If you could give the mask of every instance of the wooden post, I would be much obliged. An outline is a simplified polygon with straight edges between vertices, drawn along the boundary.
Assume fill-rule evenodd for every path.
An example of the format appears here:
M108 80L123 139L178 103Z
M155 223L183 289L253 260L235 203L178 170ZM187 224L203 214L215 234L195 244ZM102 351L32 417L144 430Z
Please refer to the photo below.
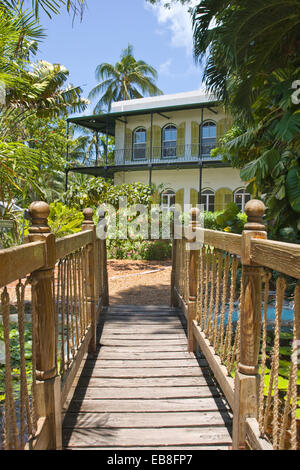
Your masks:
M199 275L199 258L200 244L196 242L196 238L195 231L199 224L199 216L200 210L197 208L192 208L190 212L191 218L189 228L189 235L186 247L189 251L189 258L188 277L189 281L188 308L188 348L189 352L195 352L196 348L196 344L192 330L193 321L196 317L197 298L197 294Z
M176 284L178 277L178 269L181 266L178 266L179 256L178 249L179 251L179 245L177 235L178 230L175 229L175 225L180 214L176 211L174 211L174 218L172 226L172 263L171 280L171 284L170 303L171 307L179 307L179 301L177 293L175 291L175 287L180 287ZM182 226L181 228L181 235L183 235Z
M265 211L265 207L262 201L256 200L251 200L246 204L245 209L248 219L242 234L242 263L243 267L242 282L243 307L240 313L241 317L240 346L240 360L235 379L234 415L233 428L233 449L237 450L245 447L245 424L246 418L257 418L258 410L258 388L259 384L258 367L258 359L261 329L261 317L262 297L261 293L262 273L262 268L251 261L251 238L267 238L267 234L263 222L263 218Z
M60 378L57 374L56 354L55 315L53 292L53 287L54 269L56 261L56 248L55 235L51 233L50 229L47 222L50 210L49 205L43 202L35 202L30 205L29 212L32 221L32 225L29 229L29 242L41 241L45 241L45 249L46 259L44 267L32 273L32 308L34 309L36 317L36 323L33 327L33 331L36 347L36 351L37 413L37 418L46 417L48 430L48 449L62 449L61 397L60 384Z
M109 303L109 286L108 282L107 261L107 255L106 238L105 238L101 240L100 239L101 247L101 251L100 249L101 257L100 255L101 283L101 295L103 298L103 305L108 307ZM105 219L105 214L103 210L103 213L99 213L99 223Z
M89 208L83 209L84 220L82 226L82 231L91 230L93 233L93 241L87 247L88 250L86 287L87 297L88 315L90 320L92 333L91 336L91 340L89 346L89 353L96 353L96 331L97 327L96 308L96 303L95 292L98 290L95 286L96 279L95 272L95 258L96 228L93 221L93 210Z

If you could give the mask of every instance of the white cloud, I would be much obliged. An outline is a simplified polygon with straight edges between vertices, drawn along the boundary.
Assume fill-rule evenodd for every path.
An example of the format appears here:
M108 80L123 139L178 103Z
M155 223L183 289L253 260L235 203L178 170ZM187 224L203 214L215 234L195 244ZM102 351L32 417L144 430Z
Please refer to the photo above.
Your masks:
M172 63L172 59L168 59L168 60L161 64L160 65L158 70L160 75L170 75L170 68Z
M192 55L193 47L193 37L191 16L188 10L189 8L199 2L193 1L189 6L185 6L178 3L172 5L169 9L164 7L162 3L158 3L157 5L151 5L147 4L147 8L152 10L162 28L167 29L171 34L171 45L175 47L181 47L185 48L186 52L189 56Z

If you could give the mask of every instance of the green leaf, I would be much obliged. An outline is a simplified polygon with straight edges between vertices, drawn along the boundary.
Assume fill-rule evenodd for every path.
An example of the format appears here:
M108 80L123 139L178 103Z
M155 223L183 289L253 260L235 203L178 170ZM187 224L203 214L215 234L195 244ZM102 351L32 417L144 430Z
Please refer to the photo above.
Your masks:
M298 166L299 167L294 167L289 170L288 173L286 180L286 190L289 201L291 206L294 211L299 212L300 212L300 167Z

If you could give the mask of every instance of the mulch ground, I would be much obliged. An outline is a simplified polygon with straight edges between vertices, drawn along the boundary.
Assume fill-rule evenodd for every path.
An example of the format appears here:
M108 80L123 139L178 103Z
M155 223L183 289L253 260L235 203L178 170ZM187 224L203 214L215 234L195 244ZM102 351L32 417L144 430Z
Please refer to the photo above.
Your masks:
M170 305L170 291L171 261L117 260L108 260L108 274L109 284L110 304L154 305Z

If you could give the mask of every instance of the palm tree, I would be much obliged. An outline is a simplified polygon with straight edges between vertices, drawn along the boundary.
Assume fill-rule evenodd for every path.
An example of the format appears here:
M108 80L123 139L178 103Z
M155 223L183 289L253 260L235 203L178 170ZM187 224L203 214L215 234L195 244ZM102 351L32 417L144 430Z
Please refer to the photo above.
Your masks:
M51 14L58 14L61 8L66 6L68 12L73 12L74 15L80 14L82 15L86 2L86 0L29 0L0 0L0 4L7 8L22 11L24 6L30 2L32 6L32 10L36 18L38 18L40 7L51 19Z
M137 98L141 98L145 95L154 96L164 94L155 84L157 77L157 73L155 69L142 60L136 60L133 56L133 46L129 44L127 48L123 49L119 61L114 65L107 63L103 63L97 66L95 76L100 83L93 88L89 95L89 99L93 99L102 94L101 98L95 106L94 113L98 113L102 111L102 106L107 106L109 111L113 101L122 101Z

